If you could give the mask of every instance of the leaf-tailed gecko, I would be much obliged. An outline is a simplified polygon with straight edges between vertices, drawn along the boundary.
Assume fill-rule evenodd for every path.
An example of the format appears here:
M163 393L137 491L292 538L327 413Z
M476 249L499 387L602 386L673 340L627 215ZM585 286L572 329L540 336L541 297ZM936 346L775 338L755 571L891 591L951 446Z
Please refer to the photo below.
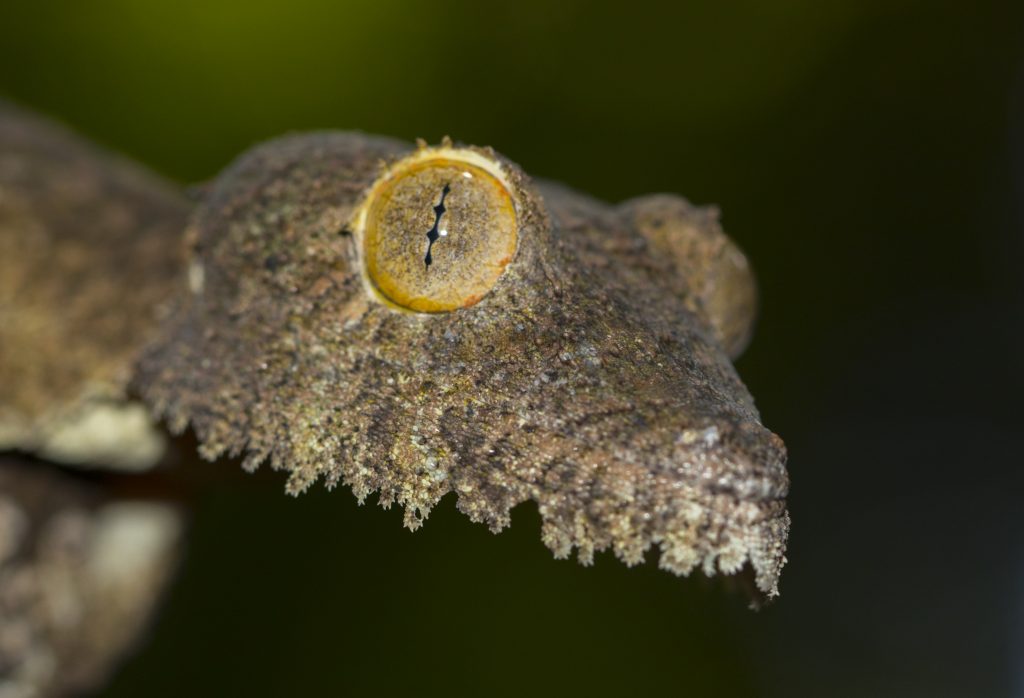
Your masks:
M605 548L631 566L656 546L660 566L675 573L735 573L749 563L761 593L775 596L789 525L784 445L766 428L731 363L748 342L756 304L755 282L746 258L720 228L715 209L696 207L676 195L652 195L611 206L552 182L534 181L494 150L444 142L435 148L355 133L325 132L287 136L251 149L203 188L194 208L178 189L34 116L3 105L0 111L0 398L0 444L59 460L142 467L160 458L162 436L139 412L144 406L174 432L194 428L204 458L241 454L250 470L265 462L288 473L287 491L298 494L318 480L405 507L405 524L415 529L443 495L454 492L461 512L497 531L509 525L511 508L530 499L540 508L543 542L560 558L574 551L585 564Z

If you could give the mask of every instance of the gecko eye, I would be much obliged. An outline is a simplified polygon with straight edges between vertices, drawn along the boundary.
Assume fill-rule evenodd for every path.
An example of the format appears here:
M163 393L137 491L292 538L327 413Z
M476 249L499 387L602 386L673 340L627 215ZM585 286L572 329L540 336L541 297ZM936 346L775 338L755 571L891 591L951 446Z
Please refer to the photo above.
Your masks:
M445 312L474 305L494 286L515 253L517 242L516 210L510 191L500 179L500 169L493 174L485 166L498 167L475 151L445 148L436 151L422 151L393 167L374 187L360 214L363 256L366 275L373 287L388 301L402 308L425 313Z

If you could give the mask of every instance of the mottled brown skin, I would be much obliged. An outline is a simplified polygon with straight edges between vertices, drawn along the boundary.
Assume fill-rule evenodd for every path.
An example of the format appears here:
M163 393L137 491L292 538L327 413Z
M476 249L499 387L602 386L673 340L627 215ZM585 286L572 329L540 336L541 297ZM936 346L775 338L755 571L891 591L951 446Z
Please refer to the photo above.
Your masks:
M754 303L753 283L742 257L717 226L714 214L674 197L650 197L611 207L556 185L533 185L515 166L484 150L509 172L518 216L518 250L494 288L475 305L449 313L419 314L388 308L364 284L353 218L383 166L411 148L396 141L348 133L320 133L279 139L246 153L214 182L190 227L195 249L191 292L140 364L136 386L175 432L193 426L205 457L244 453L248 469L266 461L290 473L288 491L300 493L317 479L350 485L360 501L376 490L383 505L404 504L407 525L414 529L443 495L455 491L460 511L498 531L509 524L511 508L527 499L537 502L543 521L543 541L561 558L576 548L583 563L607 547L628 564L637 564L652 545L660 548L660 566L675 572L735 573L749 562L762 592L775 595L789 523L784 501L788 487L783 442L762 426L752 400L728 359L746 344Z
M383 504L405 504L407 525L415 528L441 496L455 490L460 510L498 530L509 523L511 507L530 498L540 506L544 541L561 557L577 548L584 563L606 547L632 565L656 544L663 567L684 575L695 567L732 574L749 562L762 592L775 595L787 533L785 452L780 440L760 425L758 414L729 361L748 342L757 295L747 261L718 227L715 213L663 194L609 206L554 184L533 185L516 167L487 150L472 151L503 168L516 207L518 248L496 285L473 305L450 313L418 314L386 305L363 279L356 214L384 168L411 148L394 140L328 132L282 139L252 150L213 183L184 237L185 201L172 187L36 118L0 104L0 383L0 447L17 447L71 460L94 460L95 446L64 439L55 450L52 435L103 405L126 406L124 389L141 349L152 342L138 368L135 385L176 432L194 425L205 457L244 453L250 469L265 460L290 472L289 490L296 494L322 475L329 486L347 482L361 499L378 490ZM103 435L116 453L138 435L123 426ZM183 239L195 247L191 266L184 272ZM458 264L449 244L437 259Z
M107 464L158 458L159 445L144 440L158 437L138 432L145 419L124 410L124 390L141 347L166 315L169 298L182 294L184 261L182 234L191 206L178 189L133 164L94 147L55 124L0 101L0 387L0 448L18 448L69 461L103 458ZM97 415L109 433L86 435L90 443L84 445L74 427Z

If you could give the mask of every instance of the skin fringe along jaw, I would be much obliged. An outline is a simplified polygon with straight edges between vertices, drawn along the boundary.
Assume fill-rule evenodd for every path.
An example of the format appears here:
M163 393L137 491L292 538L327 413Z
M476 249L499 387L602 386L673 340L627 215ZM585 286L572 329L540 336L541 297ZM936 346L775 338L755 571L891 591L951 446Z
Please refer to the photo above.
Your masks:
M712 213L677 197L651 196L612 207L555 184L533 183L516 166L486 148L411 149L400 142L357 134L327 132L286 137L252 149L218 177L192 219L191 233L203 283L187 296L141 363L136 382L149 404L177 430L193 426L207 458L244 452L249 469L264 461L289 473L288 491L301 492L317 479L349 485L359 499L378 491L382 505L403 504L408 526L417 527L442 495L455 491L460 511L498 531L508 524L510 508L528 499L537 502L543 521L543 540L560 558L577 549L582 562L604 548L633 565L653 546L661 548L661 566L680 575L695 569L732 574L748 563L763 594L775 595L787 534L785 450L779 438L765 429L724 348L737 352L752 319L752 278ZM365 249L373 215L383 216L376 233L400 237L384 264L395 264L410 289L446 272L455 280L514 236L514 253L477 299L448 308L399 308L381 293ZM502 189L513 203L515 229L510 236L502 211L474 211L462 204L473 199L448 179L463 165L481 170L494 180L479 201L500 203ZM375 210L378 194L398 179L408 190ZM447 226L453 235L429 239L434 226ZM459 242L456 235L478 235L478 240ZM431 162L447 169L435 178ZM433 265L423 263L432 242ZM728 273L716 272L727 257ZM452 255L456 248L478 257Z

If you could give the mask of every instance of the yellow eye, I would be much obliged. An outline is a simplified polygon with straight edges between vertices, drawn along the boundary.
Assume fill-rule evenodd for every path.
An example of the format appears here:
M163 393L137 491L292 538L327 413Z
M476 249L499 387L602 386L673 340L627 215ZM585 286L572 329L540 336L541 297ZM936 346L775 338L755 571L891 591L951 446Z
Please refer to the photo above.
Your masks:
M403 308L426 313L445 312L474 305L492 288L516 252L517 228L515 205L508 188L485 167L485 159L474 151L465 151L465 158L459 157L460 151L453 149L435 155L420 154L394 167L375 187L361 214L363 256L367 277L379 293L392 303Z

